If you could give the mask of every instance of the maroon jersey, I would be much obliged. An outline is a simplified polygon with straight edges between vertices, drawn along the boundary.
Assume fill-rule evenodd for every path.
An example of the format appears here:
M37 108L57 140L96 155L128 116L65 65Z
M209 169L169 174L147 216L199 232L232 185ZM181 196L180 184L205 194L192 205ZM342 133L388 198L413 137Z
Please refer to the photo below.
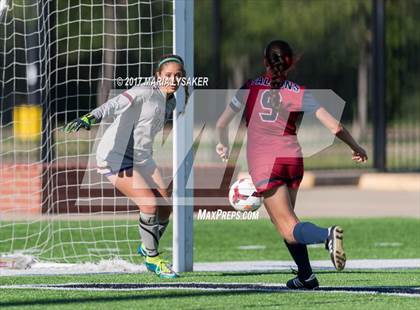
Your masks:
M303 113L314 113L319 107L314 98L301 86L287 79L279 90L271 89L270 84L271 78L270 74L266 74L255 79L247 81L236 94L230 103L230 107L237 112L243 107L245 108L245 116L248 129L247 154L249 170L261 165L288 164L303 164L301 148L296 137L298 123L303 116ZM278 92L278 102L273 102L272 92Z

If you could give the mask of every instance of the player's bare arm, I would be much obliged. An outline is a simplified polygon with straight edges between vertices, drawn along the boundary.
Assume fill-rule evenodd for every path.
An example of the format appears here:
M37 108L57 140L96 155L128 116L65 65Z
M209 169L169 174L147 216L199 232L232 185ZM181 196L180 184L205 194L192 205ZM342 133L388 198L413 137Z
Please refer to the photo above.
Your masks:
M228 105L222 114L219 118L216 124L216 128L219 140L219 142L216 147L216 151L222 160L227 160L228 156L229 149L228 144L229 146L228 135L228 126L236 114L236 112Z
M359 145L345 127L329 113L323 107L319 107L315 113L316 116L323 125L330 130L332 134L333 134L349 146L352 150L352 160L359 162L364 162L368 160L368 157L365 150Z

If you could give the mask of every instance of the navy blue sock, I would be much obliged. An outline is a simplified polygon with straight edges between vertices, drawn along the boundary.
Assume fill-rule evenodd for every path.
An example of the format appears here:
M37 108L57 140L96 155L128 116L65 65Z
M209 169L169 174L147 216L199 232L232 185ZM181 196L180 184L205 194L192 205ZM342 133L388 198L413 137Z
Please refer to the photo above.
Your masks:
M309 222L301 222L296 224L294 228L293 233L295 239L298 243L305 244L312 244L323 243L327 239L328 235L328 229L317 226Z

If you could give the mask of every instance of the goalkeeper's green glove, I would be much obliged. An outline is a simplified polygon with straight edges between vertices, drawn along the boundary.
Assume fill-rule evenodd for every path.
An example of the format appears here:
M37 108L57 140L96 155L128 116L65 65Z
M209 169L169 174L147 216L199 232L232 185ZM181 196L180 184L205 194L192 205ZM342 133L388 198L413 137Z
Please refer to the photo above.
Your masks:
M90 130L91 126L92 125L96 123L97 123L97 119L92 115L88 113L79 118L72 121L64 126L63 131L67 133L73 132L77 132L81 127L85 128L86 130Z

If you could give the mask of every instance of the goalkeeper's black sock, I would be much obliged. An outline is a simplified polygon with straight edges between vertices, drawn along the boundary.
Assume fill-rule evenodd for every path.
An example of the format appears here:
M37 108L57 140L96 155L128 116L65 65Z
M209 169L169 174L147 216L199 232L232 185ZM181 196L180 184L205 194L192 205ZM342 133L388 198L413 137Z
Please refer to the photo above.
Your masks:
M306 245L297 243L298 244L289 244L285 239L284 242L288 249L297 266L298 266L298 275L302 280L306 280L310 277L312 273L312 269L310 263L308 254L307 247Z
M140 236L146 252L147 256L153 257L159 255L158 249L159 241L159 225L158 220L156 214L147 214L140 211L139 224L139 230Z

